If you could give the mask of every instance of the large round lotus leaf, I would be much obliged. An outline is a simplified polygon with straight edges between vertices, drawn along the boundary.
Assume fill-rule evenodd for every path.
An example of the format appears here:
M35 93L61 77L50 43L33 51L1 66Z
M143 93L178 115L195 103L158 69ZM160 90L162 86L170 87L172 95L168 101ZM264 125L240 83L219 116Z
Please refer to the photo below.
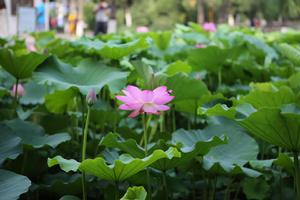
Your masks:
M24 193L28 191L29 186L31 185L31 181L26 177L6 170L0 169L0 188L1 200L15 200L19 199L19 196Z
M300 137L299 133L300 125L300 109L296 105L292 104L282 106L281 110L280 108L266 108L260 109L255 112L251 114L247 117L242 119L238 119L237 121L250 132L254 135L272 144L294 151L300 151Z
M72 138L66 133L59 133L51 135L46 135L43 128L40 126L36 124L28 122L23 121L19 119L13 119L15 120L6 121L5 124L12 129L15 135L21 138L21 143L33 146L35 148L40 148L46 145L50 146L54 148L61 143L69 140Z
M0 137L0 163L1 165L6 158L15 159L21 152L22 154L22 147L20 144L21 140L22 139L15 135L14 135L13 131L9 127L4 124L0 124L0 128L1 132Z
M84 160L81 164L75 160L71 160L63 159L62 157L58 156L48 160L48 166L51 167L55 165L59 165L61 169L67 172L71 170L76 171L79 169L89 174L91 174L103 179L110 181L122 181L136 174L144 169L158 160L163 158L167 158L172 159L179 152L174 148L169 148L167 151L157 150L148 156L142 159L138 158L134 158L128 154L122 154L118 159L114 160L114 164L109 164L101 157L93 159L88 159Z
M172 142L168 144L162 140L158 141L153 145L148 145L151 146L148 152L152 152L159 149L166 149L170 147L175 145L179 150L178 154L171 159L161 159L151 165L154 168L161 170L165 170L176 167L180 165L188 162L197 156L201 155L205 155L210 149L218 145L226 143L226 139L222 137L202 138L201 133L191 132L180 129L173 134ZM107 147L117 148L135 157L142 158L145 156L144 148L140 147L134 139L125 140L117 134L110 133L102 139L101 144ZM189 136L187 140L187 135Z
M89 53L100 54L102 57L112 59L120 59L125 56L127 56L133 53L137 50L144 49L148 47L148 45L145 39L140 39L134 40L130 42L122 44L117 44L112 42L104 43L102 41L98 40L93 40L86 38L84 38L77 41L73 42L72 43L73 46L79 48L85 52Z
M12 51L8 49L2 48L0 48L0 65L8 72L16 78L19 79L29 78L32 76L32 72L36 69L38 65L42 63L48 56L35 53L32 52L27 54L22 55L18 55Z
M241 98L240 103L247 103L251 104L254 108L258 109L266 107L281 107L281 105L295 102L296 98L296 96L290 88L286 87L282 87L278 90L274 91L270 91L256 90L252 91L247 95Z
M211 150L208 154L204 156L203 161L203 165L204 169L208 170L214 173L244 173L250 176L257 176L260 174L253 170L243 167L247 162L252 160L256 160L259 151L258 146L255 140L246 133L245 130L236 123L235 122L225 118L218 118L218 124L208 126L204 131L202 137L208 137L226 135L228 138L228 142L229 143L217 146Z
M125 86L128 73L127 72L123 72L119 69L111 67L108 67L101 63L87 59L82 61L76 66L72 66L68 64L61 62L57 58L51 57L45 62L40 66L35 74L35 78L41 83L47 83L54 86L57 89L65 90L71 87L75 87L79 89L82 94L87 94L89 90L94 89L98 93L104 85L108 85L109 89L114 93L118 92Z

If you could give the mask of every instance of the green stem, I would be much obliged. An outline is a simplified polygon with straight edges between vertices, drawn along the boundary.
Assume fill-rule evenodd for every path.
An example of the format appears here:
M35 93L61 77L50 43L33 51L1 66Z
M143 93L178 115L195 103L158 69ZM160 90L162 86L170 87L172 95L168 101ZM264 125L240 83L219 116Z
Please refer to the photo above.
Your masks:
M238 184L238 188L236 190L233 200L236 200L237 199L241 188L241 184Z
M85 100L83 95L81 93L80 95L81 103L81 107L82 121L82 127L84 123L85 111ZM83 128L82 133L84 136L84 130Z
M210 194L210 198L208 199L213 200L215 199L216 184L217 180L217 179L218 178L214 177L213 180L210 181L212 186L212 189Z
M163 184L164 194L165 200L168 200L168 196L169 196L167 184L166 179L166 171L163 171L163 175L162 173L163 179Z
M117 180L115 183L115 200L119 200L120 199L119 194L119 184Z
M148 120L146 120L146 116L147 115L143 114L143 126L144 132L143 137L144 141L145 157L149 156L148 155L148 141L147 132L151 117L151 114ZM150 169L146 168L147 180L148 199L151 200L151 196L152 196L151 192L150 179L149 170Z
M232 180L230 180L230 181L226 188L225 193L224 200L230 200L230 190L232 185L234 181Z
M16 106L18 102L18 90L19 80L17 77L16 82L16 86L15 84L16 87L15 89L14 102Z
M175 132L176 130L176 119L174 106L171 112L172 112L172 128L173 130L171 131Z
M299 157L299 152L295 151L294 153L293 151L294 158L294 162L295 174L294 176L296 189L297 195L297 199L300 199L300 171L299 160L298 155Z
M164 113L163 111L160 115L160 120L159 118L160 124L160 131L161 133L165 131L164 122L165 124L164 117Z
M16 81L16 85L14 86L16 86L15 90L13 103L14 109L14 114L13 112L12 117L16 117L17 115L18 100L18 90L19 80L17 77Z
M195 100L195 104L194 117L194 128L196 129L197 128L196 123L197 125L197 114L198 106L198 102L197 101L199 100Z
M86 152L87 140L88 130L90 118L90 107L88 106L86 122L85 123L83 139L82 152L82 160L83 162L86 158ZM82 176L82 186L83 196L83 200L86 200L87 198L86 194L85 179L85 174L83 171Z
M151 129L148 142L151 142L154 137L156 132L157 132L158 122L158 120L160 119L156 118L154 119L154 123Z
M218 72L218 87L219 89L222 84L222 69L220 68Z

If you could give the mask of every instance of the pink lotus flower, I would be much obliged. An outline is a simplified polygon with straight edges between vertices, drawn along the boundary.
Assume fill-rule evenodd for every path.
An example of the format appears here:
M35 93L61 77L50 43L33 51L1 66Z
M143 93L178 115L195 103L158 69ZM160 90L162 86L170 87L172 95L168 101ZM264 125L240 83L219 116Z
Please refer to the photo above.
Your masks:
M204 44L199 43L195 45L195 48L205 48L207 46Z
M23 86L21 85L23 84L17 84L19 85L14 84L11 91L11 96L15 97L16 91L17 93L17 97L21 97L25 95L25 90Z
M86 97L86 102L90 105L94 104L97 100L97 98L95 90L94 91L93 89L89 91Z
M35 42L34 38L30 37L26 38L26 42L25 40L27 50L31 52L36 52L37 50L35 46Z
M203 29L209 32L215 32L216 31L216 27L215 23L211 22L205 22L203 25Z
M124 104L120 105L118 109L125 110L133 110L133 112L128 116L131 117L135 117L140 114L142 113L153 114L159 114L161 110L162 111L170 110L170 106L163 105L171 101L174 97L169 94L173 91L167 90L167 86L162 86L158 87L152 91L153 90L140 90L139 88L130 85L125 89L121 91L126 95L124 96L116 96L116 98L124 103Z
M149 31L148 27L144 26L140 26L136 28L136 32L141 33L145 33L149 32Z

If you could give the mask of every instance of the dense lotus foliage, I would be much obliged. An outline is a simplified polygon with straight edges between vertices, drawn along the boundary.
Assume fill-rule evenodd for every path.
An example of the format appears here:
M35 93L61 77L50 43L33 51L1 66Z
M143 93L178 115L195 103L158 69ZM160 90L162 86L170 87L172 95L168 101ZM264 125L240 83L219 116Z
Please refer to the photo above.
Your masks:
M205 29L196 24L177 25L173 31L159 32L140 31L135 33L109 34L91 38L85 37L73 40L57 38L51 31L31 34L34 43L29 49L25 39L14 37L0 39L0 200L26 199L51 199L71 200L122 199L126 200L163 199L211 200L216 199L232 200L253 199L259 200L300 199L300 170L299 166L300 138L300 33L293 30L265 33L255 29L206 25Z

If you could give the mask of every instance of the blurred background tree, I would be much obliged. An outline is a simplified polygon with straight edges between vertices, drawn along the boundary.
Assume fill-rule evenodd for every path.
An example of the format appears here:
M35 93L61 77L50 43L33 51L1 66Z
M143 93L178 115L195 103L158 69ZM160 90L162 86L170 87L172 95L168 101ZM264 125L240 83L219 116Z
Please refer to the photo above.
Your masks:
M300 16L300 0L113 0L107 1L116 9L113 15L117 20L119 29L127 25L133 29L138 26L147 26L154 30L164 30L169 29L177 23L182 23L184 24L190 21L202 23L206 21L218 23L227 23L229 16L233 16L236 19L247 19L252 21L256 18L264 18L270 25L274 21L278 21L284 23L291 20L298 20ZM85 19L88 23L91 28L94 20L94 13L90 12L98 1L99 0L86 0L84 12Z

